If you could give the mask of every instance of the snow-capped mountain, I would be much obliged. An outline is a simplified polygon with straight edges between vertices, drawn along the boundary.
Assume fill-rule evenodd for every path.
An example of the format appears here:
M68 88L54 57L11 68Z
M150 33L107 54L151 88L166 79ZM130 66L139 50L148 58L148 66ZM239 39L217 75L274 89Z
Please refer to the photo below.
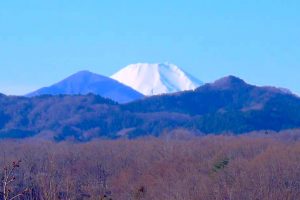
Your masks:
M148 96L166 93L170 93L188 90L193 90L198 87L202 85L203 83L192 76L185 72L177 66L173 64L163 63L165 64L155 64L139 63L137 64L132 64L127 66L110 77L114 79L126 85L127 85L143 94Z
M87 71L81 71L76 73L61 81L51 86L42 88L36 91L26 95L30 97L33 96L46 95L44 94L55 95L64 94L69 95L73 95L80 94L84 95L90 93L96 94L104 97L109 98L120 103L124 103L143 98L142 94L127 86L113 79L97 74Z

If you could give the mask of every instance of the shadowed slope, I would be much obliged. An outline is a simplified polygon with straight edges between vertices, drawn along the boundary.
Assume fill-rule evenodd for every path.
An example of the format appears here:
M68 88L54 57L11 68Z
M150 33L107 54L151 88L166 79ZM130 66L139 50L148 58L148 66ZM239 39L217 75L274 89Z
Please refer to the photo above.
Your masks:
M133 138L150 135L159 136L165 132L169 133L177 129L186 129L195 134L204 133L220 134L226 132L237 134L258 130L280 130L300 127L300 99L296 96L276 88L270 87L259 87L247 84L241 79L230 76L200 87L194 91L180 92L175 94L156 96L126 104L118 104L112 101L93 94L85 95L73 95L41 96L29 98L19 97L0 96L0 138L18 138L34 136L54 139L58 141L69 139L84 141L96 138L112 138L124 137Z

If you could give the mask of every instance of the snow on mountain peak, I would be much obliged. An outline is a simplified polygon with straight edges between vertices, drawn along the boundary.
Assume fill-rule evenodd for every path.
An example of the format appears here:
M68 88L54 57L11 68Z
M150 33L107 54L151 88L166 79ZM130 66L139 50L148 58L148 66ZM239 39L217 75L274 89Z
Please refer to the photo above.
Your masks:
M110 77L122 83L131 87L136 90L145 95L154 95L166 93L171 93L175 92L188 90L192 90L198 87L203 84L203 83L187 73L182 70L176 65L167 63L156 64L141 63L133 64L127 66Z

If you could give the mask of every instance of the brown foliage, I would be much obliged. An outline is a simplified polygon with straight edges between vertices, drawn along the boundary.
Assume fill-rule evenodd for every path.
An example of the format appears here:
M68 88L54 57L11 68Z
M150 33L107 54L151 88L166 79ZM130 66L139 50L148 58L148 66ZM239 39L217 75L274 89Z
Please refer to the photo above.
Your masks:
M10 159L22 158L23 162L16 183L20 188L29 187L31 191L20 199L32 200L43 199L47 200L66 199L109 199L126 200L131 199L184 200L228 200L262 200L266 199L279 200L285 199L289 200L300 199L300 142L292 140L282 140L282 137L256 137L244 136L240 137L226 136L205 136L207 137L184 139L166 139L148 138L136 140L96 141L82 144L62 143L55 143L39 141L10 142L4 141L0 143L0 150L5 153L0 162L2 166Z

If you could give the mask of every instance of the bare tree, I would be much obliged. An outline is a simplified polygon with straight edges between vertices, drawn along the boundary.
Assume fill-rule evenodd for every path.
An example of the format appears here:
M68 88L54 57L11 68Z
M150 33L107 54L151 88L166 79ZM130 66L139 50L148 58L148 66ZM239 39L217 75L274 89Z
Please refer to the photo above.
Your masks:
M17 161L14 161L10 166L4 167L4 174L2 180L2 185L3 185L1 194L3 198L3 200L13 200L25 195L28 191L28 188L25 189L15 194L13 193L12 188L13 183L16 181L15 173L16 171L20 166L21 160Z

